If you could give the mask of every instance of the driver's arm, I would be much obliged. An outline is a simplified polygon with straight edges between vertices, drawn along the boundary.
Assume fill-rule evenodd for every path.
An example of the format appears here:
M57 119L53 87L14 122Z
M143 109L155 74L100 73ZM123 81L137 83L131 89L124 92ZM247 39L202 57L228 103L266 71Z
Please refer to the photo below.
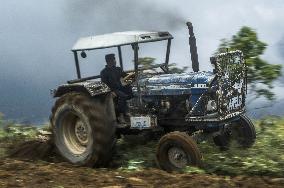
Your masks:
M100 73L101 81L104 83L108 85L109 81L108 77L105 71L106 70L102 70Z
M128 74L123 71L119 66L118 68L121 73L121 77L123 78L127 76Z

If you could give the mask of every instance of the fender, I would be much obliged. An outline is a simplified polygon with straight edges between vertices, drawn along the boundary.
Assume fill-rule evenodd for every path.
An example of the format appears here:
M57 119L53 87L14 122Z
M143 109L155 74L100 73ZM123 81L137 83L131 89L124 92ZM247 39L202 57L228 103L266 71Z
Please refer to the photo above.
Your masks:
M111 91L107 85L99 81L85 81L87 82L82 82L70 84L65 84L61 85L56 89L51 91L54 98L59 97L67 93L72 92L81 92L89 94L90 96L94 96L101 95L107 93Z

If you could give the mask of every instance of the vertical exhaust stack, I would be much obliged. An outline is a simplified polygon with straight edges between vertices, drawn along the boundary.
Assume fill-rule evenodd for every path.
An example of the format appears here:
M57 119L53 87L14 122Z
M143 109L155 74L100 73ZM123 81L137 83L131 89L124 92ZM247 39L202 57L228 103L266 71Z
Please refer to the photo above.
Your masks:
M190 22L185 23L187 24L189 32L189 41L191 57L192 64L192 68L194 72L198 72L199 70L198 54L197 52L196 39L194 35L192 23Z

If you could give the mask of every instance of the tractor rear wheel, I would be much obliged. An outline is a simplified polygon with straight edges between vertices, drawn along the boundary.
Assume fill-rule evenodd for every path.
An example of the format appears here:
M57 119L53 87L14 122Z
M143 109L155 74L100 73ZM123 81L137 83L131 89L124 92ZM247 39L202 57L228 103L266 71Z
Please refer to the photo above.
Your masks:
M183 132L180 132L176 131L167 134L160 139L157 150L156 159L158 166L162 169L170 172L171 171L179 171L183 169L187 166L200 166L201 162L202 156L195 141L187 134Z
M83 93L67 93L57 100L52 110L51 121L54 143L59 153L68 161L74 164L93 167L93 166L98 167L107 165L111 158L116 139L115 134L116 121L112 98L109 94L93 98Z

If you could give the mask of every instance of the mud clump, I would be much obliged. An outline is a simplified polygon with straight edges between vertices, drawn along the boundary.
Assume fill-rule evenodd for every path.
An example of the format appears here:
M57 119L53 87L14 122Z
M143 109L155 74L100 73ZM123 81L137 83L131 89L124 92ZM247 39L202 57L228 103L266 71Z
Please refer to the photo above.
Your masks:
M60 162L63 160L56 152L55 146L53 142L52 135L50 127L46 127L40 128L29 126L11 125L10 127L9 125L3 128L0 148L3 150L1 158L10 158L22 160L30 160L34 161L38 160L50 162Z
M8 157L10 158L23 159L34 160L38 160L51 161L52 159L56 157L55 147L52 142L51 140L30 140L32 141L27 141L16 145L8 151Z

